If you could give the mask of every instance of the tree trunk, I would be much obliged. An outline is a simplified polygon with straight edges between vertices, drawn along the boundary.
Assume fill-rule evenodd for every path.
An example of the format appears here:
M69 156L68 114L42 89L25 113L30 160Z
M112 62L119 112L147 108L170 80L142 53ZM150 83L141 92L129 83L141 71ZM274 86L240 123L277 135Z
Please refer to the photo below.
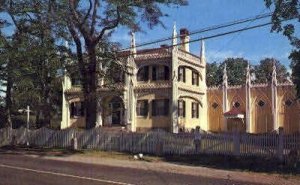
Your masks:
M86 84L87 88L84 91L85 102L86 128L89 129L94 128L96 124L97 104L97 86L98 82L96 72L96 55L95 46L91 46L89 47L88 48L88 61L89 59L88 68L88 74L86 80Z

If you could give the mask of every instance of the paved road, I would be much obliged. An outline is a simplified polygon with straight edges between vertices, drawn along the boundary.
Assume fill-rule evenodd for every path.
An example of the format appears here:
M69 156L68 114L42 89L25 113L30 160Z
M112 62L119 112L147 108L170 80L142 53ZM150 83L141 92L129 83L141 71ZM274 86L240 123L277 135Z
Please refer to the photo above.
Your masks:
M148 170L143 170L128 168L86 164L73 162L68 162L45 159L13 154L0 154L0 185L55 185L59 184L68 185L81 185L85 184L92 185L102 185L106 184L125 185L134 184L149 185L158 184L156 185L173 184L171 185L182 184L225 185L234 185L244 184L246 183L227 180L216 179L169 173L161 173Z

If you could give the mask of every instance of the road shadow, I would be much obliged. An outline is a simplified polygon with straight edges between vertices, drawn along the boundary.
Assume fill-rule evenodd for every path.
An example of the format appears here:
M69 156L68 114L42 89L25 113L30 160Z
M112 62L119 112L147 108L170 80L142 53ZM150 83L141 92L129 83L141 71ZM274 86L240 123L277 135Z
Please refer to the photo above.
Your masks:
M218 169L233 170L246 171L257 172L272 173L291 174L295 175L300 174L300 160L293 164L289 164L285 161L282 162L275 158L250 157L239 157L223 155L201 154L196 155L166 155L161 158L166 162L173 163L181 165L198 166L213 168Z
M28 146L14 146L6 145L8 146L4 146L0 147L0 154L9 154L28 155L35 155L41 157L45 157L49 156L49 157L53 156L58 157L66 157L72 155L78 154L82 154L83 152L81 151L69 149L65 149L55 148L56 149L50 148L44 148Z

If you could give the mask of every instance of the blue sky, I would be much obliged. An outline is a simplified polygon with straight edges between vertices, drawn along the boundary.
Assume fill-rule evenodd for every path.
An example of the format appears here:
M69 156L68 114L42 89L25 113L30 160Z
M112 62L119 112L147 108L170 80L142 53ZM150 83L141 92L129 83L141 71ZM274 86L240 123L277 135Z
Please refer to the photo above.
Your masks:
M184 27L191 31L236 20L255 16L259 14L271 12L271 10L266 8L263 0L189 0L189 5L182 7L163 7L163 11L170 16L162 19L167 29L158 26L151 30L144 25L142 27L146 33L136 33L136 42L139 43L150 41L171 36L172 32L173 22L175 21L177 26L177 30L179 33L179 29ZM288 56L292 48L289 43L288 39L280 33L270 33L271 26L264 27L212 39L206 41L206 56L209 63L215 61L220 62L228 57L243 57L249 60L251 64L256 64L262 59L266 57L273 57L277 59L282 63L288 67L290 62ZM270 21L270 17L262 20L243 24L236 27L210 32L204 34L192 35L190 39L195 39L238 28L242 28ZM118 28L113 36L113 40L121 42L124 47L128 47L130 40L128 33L129 31L124 28ZM200 42L191 43L190 48L191 52L197 55L200 53ZM171 44L170 42L166 42L166 44ZM155 46L158 46L163 43L160 43Z

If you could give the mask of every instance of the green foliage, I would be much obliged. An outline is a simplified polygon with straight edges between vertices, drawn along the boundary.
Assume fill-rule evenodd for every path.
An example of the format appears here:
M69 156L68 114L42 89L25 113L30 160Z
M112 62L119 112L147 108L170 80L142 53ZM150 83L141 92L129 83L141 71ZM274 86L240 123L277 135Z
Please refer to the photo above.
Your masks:
M219 66L216 62L212 62L214 63L207 63L206 68L206 83L208 87L217 86L221 84L222 83L222 79L220 75L218 74L221 72Z
M300 16L300 1L298 0L265 0L265 2L266 6L270 8L273 7L275 8L272 18L272 27L271 31L282 32L282 34L286 36L290 41L291 44L294 48L289 57L292 61L291 65L292 69L292 79L294 83L296 86L298 98L300 98L300 86L299 75L300 71L299 64L299 60L300 40L296 33L300 31L295 29L295 28L299 28ZM292 19L290 18L296 18L296 20L292 22L290 21L286 23L283 23L282 20Z
M300 50L293 50L292 53L291 53L289 58L292 60L291 65L292 71L293 81L297 86L297 97L300 98Z
M227 58L220 66L220 70L223 71L224 69L225 64L226 64L228 79L228 84L231 85L240 85L245 84L246 80L246 70L248 63L248 61L242 58ZM220 72L218 73L219 77L218 76L219 80L223 74L224 73Z
M283 65L277 60L273 58L266 58L262 60L261 60L259 64L259 65L254 66L255 78L254 83L266 83L271 82L272 78L273 67L273 63L275 63L277 76L277 81L281 83L287 82L290 75L289 74L287 71L286 67Z

